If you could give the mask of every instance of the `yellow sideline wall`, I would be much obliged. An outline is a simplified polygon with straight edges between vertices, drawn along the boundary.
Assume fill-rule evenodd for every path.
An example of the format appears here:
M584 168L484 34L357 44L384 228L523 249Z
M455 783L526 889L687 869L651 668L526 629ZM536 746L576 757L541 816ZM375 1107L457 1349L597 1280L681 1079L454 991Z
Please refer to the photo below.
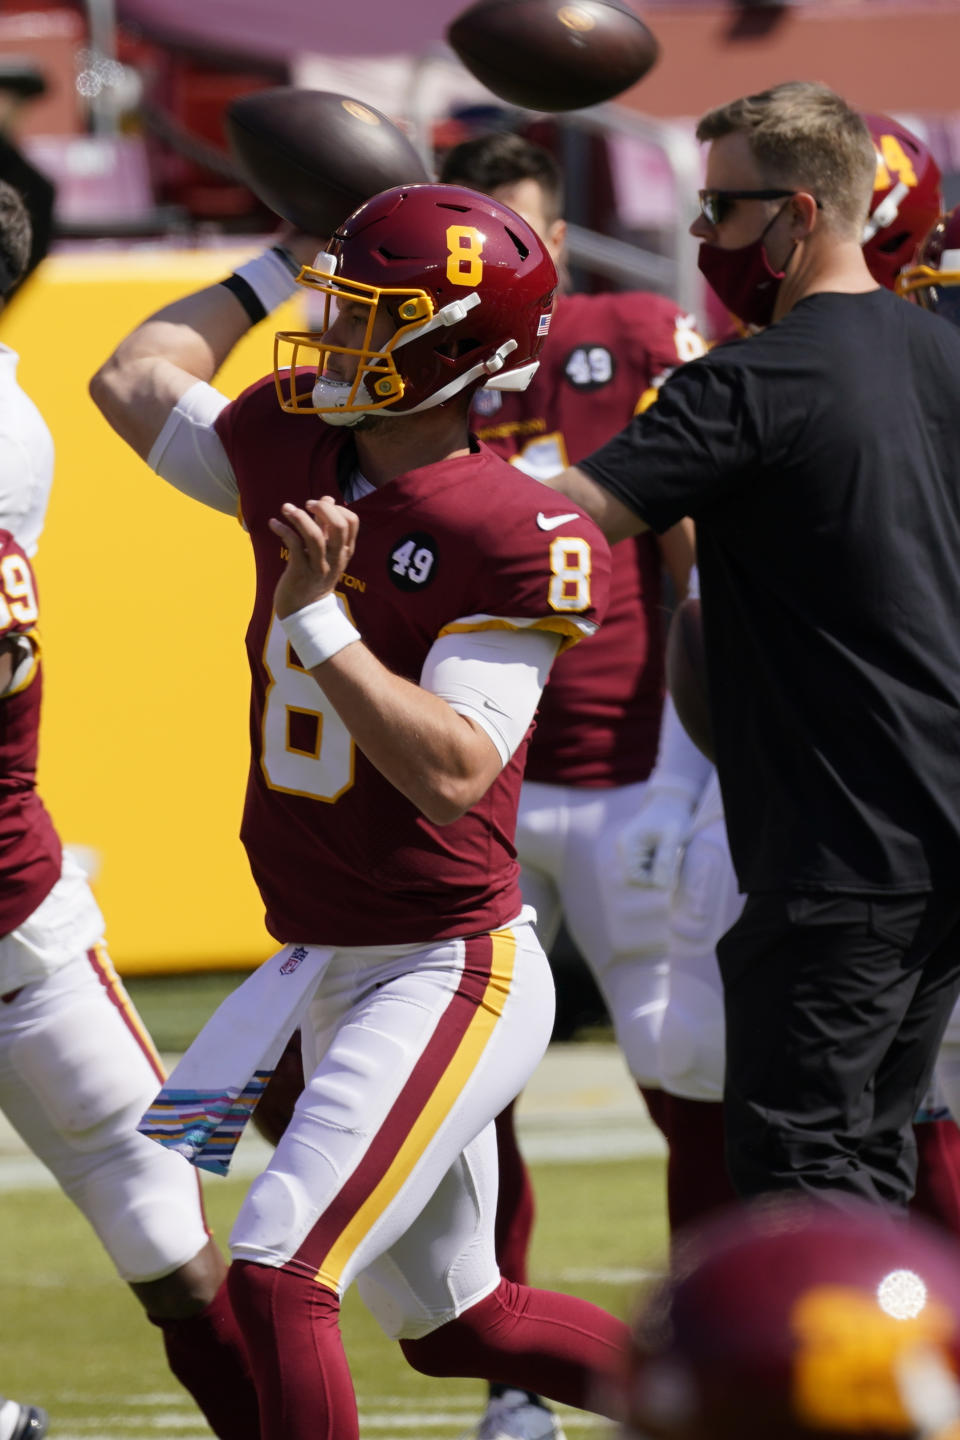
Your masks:
M254 241L241 251L109 250L50 256L0 320L0 340L20 353L19 381L43 412L57 446L53 495L37 558L45 673L39 785L65 843L88 851L112 957L123 973L253 966L275 948L263 925L262 908L237 837L247 768L247 678L243 639L252 598L253 568L247 540L238 523L171 490L113 435L87 396L88 379L122 336L153 310L223 276L256 248ZM231 397L272 367L273 330L302 324L294 302L250 332L215 382Z

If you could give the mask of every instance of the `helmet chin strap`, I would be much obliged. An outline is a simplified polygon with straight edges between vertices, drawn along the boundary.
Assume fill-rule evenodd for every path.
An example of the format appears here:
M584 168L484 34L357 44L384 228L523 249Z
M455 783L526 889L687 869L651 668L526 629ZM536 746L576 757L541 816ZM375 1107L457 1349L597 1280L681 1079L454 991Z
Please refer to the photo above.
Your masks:
M477 378L495 376L502 368L508 356L518 348L518 342L512 339L503 343L494 354L464 373L411 409L394 412L389 406L347 411L333 411L322 413L320 418L335 426L355 425L368 414L402 418L420 413L445 403ZM496 387L501 389L526 389L540 362L532 362L502 376ZM314 387L313 396L314 402L331 399L324 389L332 384L349 391L350 385L346 382L332 382L320 380ZM362 385L358 390L358 397L363 389Z
M436 407L452 397L478 378L485 378L496 375L503 367L508 356L518 348L518 341L511 339L502 344L487 360L480 362L464 373L411 409L400 413L407 415L412 415Z

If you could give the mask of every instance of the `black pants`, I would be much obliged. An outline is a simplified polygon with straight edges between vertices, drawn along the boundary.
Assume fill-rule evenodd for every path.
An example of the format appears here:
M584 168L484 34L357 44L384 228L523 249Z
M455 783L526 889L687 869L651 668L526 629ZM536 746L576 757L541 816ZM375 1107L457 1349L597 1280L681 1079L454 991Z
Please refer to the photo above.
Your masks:
M954 892L891 897L764 894L750 896L740 919L720 942L718 954L725 995L727 1066L724 1098L728 1173L742 1196L785 1189L855 1195L890 1206L905 1207L914 1189L917 1164L911 1121L929 1082L940 1042L960 985L960 876Z

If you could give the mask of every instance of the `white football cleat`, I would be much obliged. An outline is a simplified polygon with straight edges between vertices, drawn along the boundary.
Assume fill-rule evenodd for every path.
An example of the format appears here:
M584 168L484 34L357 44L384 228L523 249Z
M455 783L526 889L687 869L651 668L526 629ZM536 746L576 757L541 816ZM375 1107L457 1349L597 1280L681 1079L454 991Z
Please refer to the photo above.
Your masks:
M46 1412L38 1407L23 1405L0 1396L0 1440L42 1440L47 1435L49 1422Z
M567 1440L557 1417L545 1404L532 1403L524 1391L509 1389L490 1399L485 1413L471 1440Z

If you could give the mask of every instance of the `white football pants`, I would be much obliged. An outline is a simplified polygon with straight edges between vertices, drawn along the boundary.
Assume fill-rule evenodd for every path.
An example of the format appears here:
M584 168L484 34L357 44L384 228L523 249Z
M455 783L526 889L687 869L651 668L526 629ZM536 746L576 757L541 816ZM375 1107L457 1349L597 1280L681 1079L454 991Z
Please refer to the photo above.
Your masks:
M365 1303L391 1338L419 1338L459 1315L495 1289L500 1279L493 1246L498 1176L494 1118L525 1086L548 1044L555 1010L550 968L525 912L519 923L497 932L427 945L344 949L333 954L302 1025L306 1086L271 1162L247 1195L231 1235L232 1256L309 1276L342 1296L355 1277Z
M716 943L740 915L746 898L739 892L729 850L718 781L715 771L707 782L692 820L670 916L668 996L660 1035L659 1060L661 1082L666 1091L691 1100L721 1101L723 1097L725 1058L725 1027L722 983L716 957Z
M564 918L572 938L592 971L609 1011L618 1043L637 1084L658 1086L658 1042L667 993L667 954L670 896L667 890L635 886L626 880L615 841L620 829L636 812L645 790L645 782L611 789L583 789L525 782L522 787L516 838L524 901L537 911L537 930L545 949L550 950Z
M23 1139L89 1221L122 1278L131 1283L147 1282L171 1273L193 1258L208 1242L197 1173L187 1161L136 1132L136 1125L163 1080L159 1058L103 947L97 945L53 973L25 985L9 1002L0 1002L0 1108Z

